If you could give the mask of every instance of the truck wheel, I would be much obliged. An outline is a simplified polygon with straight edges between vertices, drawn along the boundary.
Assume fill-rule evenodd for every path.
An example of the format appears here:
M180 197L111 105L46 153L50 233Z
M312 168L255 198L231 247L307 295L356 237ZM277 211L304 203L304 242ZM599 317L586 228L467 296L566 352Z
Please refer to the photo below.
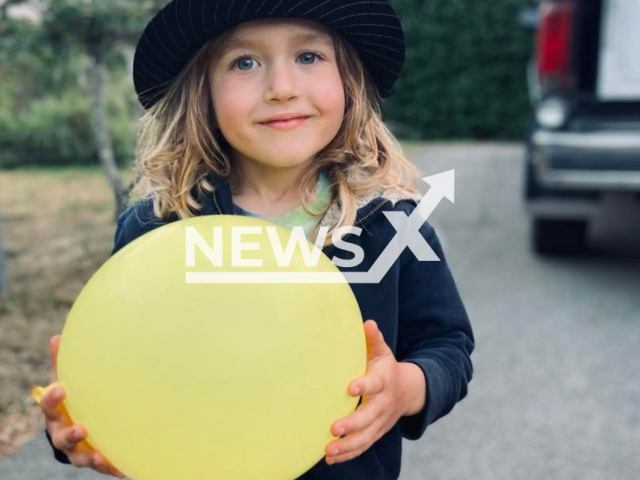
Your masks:
M543 254L561 254L576 253L582 251L586 246L588 227L588 221L583 219L577 220L566 220L534 218L532 228L532 241L534 250L538 253Z

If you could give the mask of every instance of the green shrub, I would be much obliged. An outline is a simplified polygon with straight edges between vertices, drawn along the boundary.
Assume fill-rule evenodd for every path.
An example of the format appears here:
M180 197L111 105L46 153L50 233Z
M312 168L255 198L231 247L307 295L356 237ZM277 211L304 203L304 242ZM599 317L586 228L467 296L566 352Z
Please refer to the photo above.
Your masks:
M0 168L13 168L31 165L53 166L72 165L99 165L93 133L91 99L88 94L76 88L70 88L58 95L50 94L42 98L34 99L22 108L11 108L10 101L0 99ZM122 96L122 87L116 83L108 87L109 99L108 104L109 126L115 156L118 164L123 166L133 158L135 146L135 128L136 118L129 105L133 100Z
M405 67L396 86L394 95L383 103L385 117L405 137L431 139L521 139L529 112L526 79L526 64L533 47L533 36L517 24L518 11L530 4L530 0L499 0L488 2L465 0L395 0L393 4L401 19L405 32L407 50Z

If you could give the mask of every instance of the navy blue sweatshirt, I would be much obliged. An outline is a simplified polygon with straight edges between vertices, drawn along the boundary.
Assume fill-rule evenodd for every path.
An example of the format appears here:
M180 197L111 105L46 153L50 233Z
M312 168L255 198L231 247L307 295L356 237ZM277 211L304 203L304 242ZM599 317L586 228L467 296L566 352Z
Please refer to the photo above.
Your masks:
M347 462L327 465L324 458L296 480L396 480L400 473L402 448L402 439L415 440L420 439L428 426L449 413L457 402L466 397L473 370L471 356L475 342L468 316L434 228L426 221L419 231L441 261L418 261L409 248L405 249L378 284L350 284L365 320L374 319L398 361L415 363L424 372L426 384L426 401L422 410L415 415L402 417L391 429L361 455ZM364 260L356 268L340 268L344 272L367 271L397 232L382 212L389 211L403 211L409 216L417 205L415 199L399 198L391 200L380 194L359 208L355 225L363 229L359 236L351 235L344 240L359 245L365 252ZM136 238L164 224L179 218L173 213L164 222L155 217L151 198L138 201L121 214L118 220L112 255ZM227 181L210 174L209 179L215 186L215 192L197 197L202 205L201 215L230 214L234 212L231 192ZM351 259L353 254L331 245L322 250L329 257ZM53 447L55 458L62 463L70 463L65 454Z

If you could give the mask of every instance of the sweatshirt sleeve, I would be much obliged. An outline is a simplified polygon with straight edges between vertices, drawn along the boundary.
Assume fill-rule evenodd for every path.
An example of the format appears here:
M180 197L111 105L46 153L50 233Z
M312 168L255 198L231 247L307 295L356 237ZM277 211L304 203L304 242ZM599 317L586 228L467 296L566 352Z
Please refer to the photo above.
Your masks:
M119 250L128 242L123 224L124 223L125 215L129 212L126 209L118 218L116 229L114 236L114 245L109 255L112 256Z
M450 412L458 401L465 397L473 374L473 368L470 356L474 348L474 335L464 306L435 230L427 221L419 231L441 261L419 261L407 247L401 256L401 268L399 280L399 305L397 361L416 363L425 376L426 388L426 402L422 410L414 415L402 417L398 423L402 437L411 440L418 440L429 425Z
M166 221L162 221L155 216L153 209L153 203L152 198L148 197L135 203L122 212L118 219L116 231L114 237L114 245L110 255L113 255L129 243L135 239L166 223L177 219L176 214L171 214Z
M54 457L58 462L65 464L71 464L70 460L64 452L58 449L54 446L53 445L51 437L48 431L45 428L45 434L48 441L53 451Z

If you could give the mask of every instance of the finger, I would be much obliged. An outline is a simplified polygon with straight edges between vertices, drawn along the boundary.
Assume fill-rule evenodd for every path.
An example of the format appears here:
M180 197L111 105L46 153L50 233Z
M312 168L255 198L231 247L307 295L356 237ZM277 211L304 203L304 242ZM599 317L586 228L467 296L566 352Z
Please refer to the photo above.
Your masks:
M98 470L103 467L99 460L99 452L92 449L85 443L82 443L77 445L74 451L66 452L71 463L78 468L88 468Z
M94 452L92 455L92 468L93 468L101 473L114 476L120 478L124 478L124 474L123 474L112 465L108 461L100 452Z
M369 374L356 379L349 384L348 391L349 395L354 396L361 396L366 395L368 396L378 394L384 390L385 383L381 376L377 374Z
M125 475L120 471L114 467L111 467L110 474L115 476L119 478L125 478Z
M125 478L125 475L113 466L110 466L108 469L107 473L116 477L121 478Z
M389 347L385 343L382 333L379 329L376 322L373 320L367 320L364 324L367 349L368 362L378 357L386 354Z
M326 463L330 465L338 463L342 463L353 459L357 457L367 450L363 448L362 450L347 453L335 456L326 456Z
M95 465L93 456L91 452L79 448L72 452L65 452L67 455L69 460L75 467L82 468L94 468Z
M51 422L59 422L65 419L65 412L63 404L64 394L64 389L61 385L57 384L50 389L46 393L42 398L40 404L41 408L44 413L47 420Z
M334 436L340 436L352 434L355 432L366 429L370 425L374 423L380 416L380 409L376 407L376 401L365 401L356 410L347 417L337 420L332 426L331 430Z
M329 444L326 449L326 455L327 463L338 463L350 460L357 457L369 448L378 438L378 428L372 425L365 430L349 435L343 439Z
M59 346L61 335L57 334L59 335L55 335L50 339L49 346L51 354L51 362L53 367L53 371L54 377L53 381L57 381L57 358Z
M52 435L52 442L55 447L66 452L70 452L74 450L79 443L86 438L87 434L85 429L80 425L75 424L70 426L57 428Z

